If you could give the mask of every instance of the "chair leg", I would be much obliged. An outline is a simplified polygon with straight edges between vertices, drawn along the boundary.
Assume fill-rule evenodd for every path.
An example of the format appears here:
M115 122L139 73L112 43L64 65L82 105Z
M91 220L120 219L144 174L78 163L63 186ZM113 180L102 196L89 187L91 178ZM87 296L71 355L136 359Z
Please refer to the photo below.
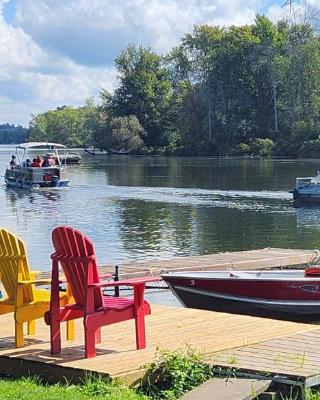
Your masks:
M51 352L52 354L56 354L61 352L61 338L60 325L60 321L55 319L51 317L52 318L50 324L50 330L51 348Z
M95 332L96 331L92 330L85 329L85 357L87 358L91 358L96 356L95 341Z
M95 332L95 342L96 344L100 344L101 342L101 328L98 328Z
M140 349L144 349L146 346L146 340L145 325L145 321L144 314L142 310L139 310L136 314L135 320L136 340L136 346L138 350Z
M73 340L74 338L74 321L72 320L68 321L67 322L67 340Z
M23 326L23 323L21 323L15 322L15 347L18 348L24 346Z
M28 328L28 335L34 335L35 333L35 320L31 320L33 321L29 321L27 324Z

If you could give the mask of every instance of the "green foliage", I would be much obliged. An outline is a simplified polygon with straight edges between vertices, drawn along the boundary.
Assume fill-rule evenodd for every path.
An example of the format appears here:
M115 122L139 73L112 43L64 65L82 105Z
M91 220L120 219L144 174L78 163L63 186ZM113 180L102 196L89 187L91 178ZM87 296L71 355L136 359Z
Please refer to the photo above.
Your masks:
M89 378L81 385L63 385L59 384L53 385L47 385L41 384L36 378L23 378L18 380L0 379L0 398L3 400L14 400L18 399L23 400L37 400L41 399L52 400L87 400L91 399L100 400L106 399L111 400L147 400L146 396L138 394L133 390L129 389L120 383L119 382L111 383L98 378Z
M280 394L280 400L298 400L302 398L301 395L301 390L297 388L291 387L291 388L286 390L290 393L288 394ZM306 389L305 392L305 397L302 397L306 400L320 400L320 393L318 390L310 389Z
M8 124L0 124L0 143L5 144L13 144L22 143L26 141L26 138L28 133L28 129L21 126L19 126L11 125L7 123Z
M233 154L239 156L250 156L251 154L251 149L250 145L249 145L245 143L240 143L236 145L235 145L233 150Z
M90 98L84 107L74 108L65 106L34 116L30 123L30 139L58 141L68 145L90 145L113 151L140 153L154 153L225 156L230 154L256 156L267 156L271 154L296 157L319 157L320 117L320 41L314 29L308 24L291 24L285 20L274 23L265 16L257 15L253 25L222 27L205 25L195 26L193 30L182 37L180 44L164 56L158 55L151 49L131 44L115 59L120 84L112 94L102 88L100 95L101 103L98 107Z
M270 156L274 147L274 143L271 139L267 138L263 139L261 138L257 138L250 141L249 144L245 143L240 143L235 146L233 150L233 154L235 155L244 156L252 156L265 157Z
M179 153L179 149L181 148L181 137L179 133L174 133L170 136L169 143L165 148L165 153L168 154L175 154Z
M101 377L96 377L88 376L83 383L79 388L82 393L90 398L97 398L95 397L111 400L148 400L148 397L133 390L128 388L121 380L107 380Z
M161 65L162 59L151 50L133 45L129 45L116 59L116 65L119 73L120 83L114 94L112 102L114 115L121 116L135 115L138 119L146 133L143 138L146 146L158 146L162 144L161 141L162 135L168 130L168 111L171 104L172 86L168 72Z
M313 391L310 389L309 388L306 392L306 400L320 400L320 392L318 391Z
M254 139L251 145L251 149L252 155L257 156L265 157L271 155L272 150L274 145L274 143L271 139L267 138L263 139L261 138L257 138L255 139Z
M144 137L145 133L136 116L129 116L113 118L110 122L110 139L109 150L118 152L127 153L138 153L142 151L144 144L142 138Z
M159 352L158 360L149 367L145 378L139 390L154 399L164 399L171 400L179 398L186 392L199 385L213 376L213 371L210 366L202 362L200 354L188 347L186 351L180 350L173 352L163 351Z

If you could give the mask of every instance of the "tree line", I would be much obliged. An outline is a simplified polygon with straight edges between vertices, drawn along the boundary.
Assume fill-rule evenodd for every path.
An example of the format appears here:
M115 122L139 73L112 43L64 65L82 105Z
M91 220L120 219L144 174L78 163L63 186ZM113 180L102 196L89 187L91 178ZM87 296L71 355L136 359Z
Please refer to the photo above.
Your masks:
M13 124L6 123L4 124L0 124L0 143L5 144L7 144L20 143L25 141L27 137L28 131L28 129L19 125L17 127Z
M115 63L118 74L118 85L113 94L102 88L98 104L89 98L85 105L79 108L64 106L32 116L29 128L29 140L40 140L57 141L70 146L96 147L112 152L139 154L162 154L230 156L266 156L271 155L297 157L320 157L320 40L314 29L308 24L290 23L284 20L274 24L266 16L258 15L253 25L224 27L204 25L194 27L193 31L184 35L179 44L164 55L160 55L151 49L131 44L116 58Z

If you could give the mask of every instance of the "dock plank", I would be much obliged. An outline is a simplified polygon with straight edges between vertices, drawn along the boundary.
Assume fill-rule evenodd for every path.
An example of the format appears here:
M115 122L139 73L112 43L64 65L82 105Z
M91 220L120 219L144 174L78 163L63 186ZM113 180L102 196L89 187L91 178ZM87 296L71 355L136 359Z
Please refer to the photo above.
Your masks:
M76 320L76 336L74 341L68 342L63 338L61 354L52 356L49 350L49 329L42 320L36 321L36 337L26 336L26 347L14 349L14 333L13 315L9 314L0 316L0 373L4 373L3 369L8 368L15 374L35 371L39 375L39 364L43 366L42 370L50 376L59 376L66 375L69 379L72 374L80 376L81 372L88 371L105 374L113 377L120 376L128 377L142 375L146 365L155 360L157 347L164 350L176 350L188 344L209 357L213 357L211 362L226 365L230 357L235 353L239 359L239 367L243 356L243 364L247 367L254 364L240 352L259 355L266 354L268 350L252 347L266 343L267 349L272 345L277 346L281 349L281 339L294 343L296 339L289 339L295 335L304 340L304 335L310 334L317 338L320 347L320 329L317 325L292 322L240 315L236 315L200 310L152 305L152 315L146 318L147 340L147 348L139 351L135 350L134 321L130 320L102 328L102 343L97 346L97 357L92 359L84 359L84 347L82 321ZM271 356L266 358L266 364L258 358L253 362L265 370L272 367ZM315 363L309 366L309 361L305 366L304 377L320 370ZM284 363L276 369L281 368L288 371L288 364ZM303 368L298 371L290 371L294 373L303 373ZM273 339L278 344L273 344ZM59 368L59 373L55 372Z
M210 399L229 400L251 400L256 398L268 389L272 381L268 380L239 379L233 378L222 379L220 378L214 378L205 382L182 397L181 400L206 400Z
M233 368L244 371L262 371L277 374L296 376L305 379L312 376L320 375L320 357L319 353L320 339L320 328L315 330L293 335L289 335L281 338L273 339L259 343L240 347L234 349L216 353L208 358L207 362L228 368Z

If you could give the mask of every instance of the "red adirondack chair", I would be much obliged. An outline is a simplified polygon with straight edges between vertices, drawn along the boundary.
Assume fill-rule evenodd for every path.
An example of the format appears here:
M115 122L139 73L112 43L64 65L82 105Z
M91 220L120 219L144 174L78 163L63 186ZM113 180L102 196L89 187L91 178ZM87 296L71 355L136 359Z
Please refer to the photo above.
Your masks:
M81 232L70 227L61 226L54 229L52 233L52 239L55 251L51 256L52 260L52 277L50 310L45 315L45 322L50 325L51 341L51 353L55 354L61 352L60 323L83 317L84 321L85 341L85 358L94 357L96 353L95 344L101 342L101 335L100 328L103 326L135 318L136 344L137 349L142 349L146 347L145 326L144 316L151 313L150 305L144 300L145 283L159 280L159 278L148 277L144 278L137 278L119 281L112 281L100 282L93 243ZM68 285L76 303L59 307L59 265L60 263ZM102 294L101 288L112 286L123 286L133 286L134 294L133 299L129 298L107 296Z

